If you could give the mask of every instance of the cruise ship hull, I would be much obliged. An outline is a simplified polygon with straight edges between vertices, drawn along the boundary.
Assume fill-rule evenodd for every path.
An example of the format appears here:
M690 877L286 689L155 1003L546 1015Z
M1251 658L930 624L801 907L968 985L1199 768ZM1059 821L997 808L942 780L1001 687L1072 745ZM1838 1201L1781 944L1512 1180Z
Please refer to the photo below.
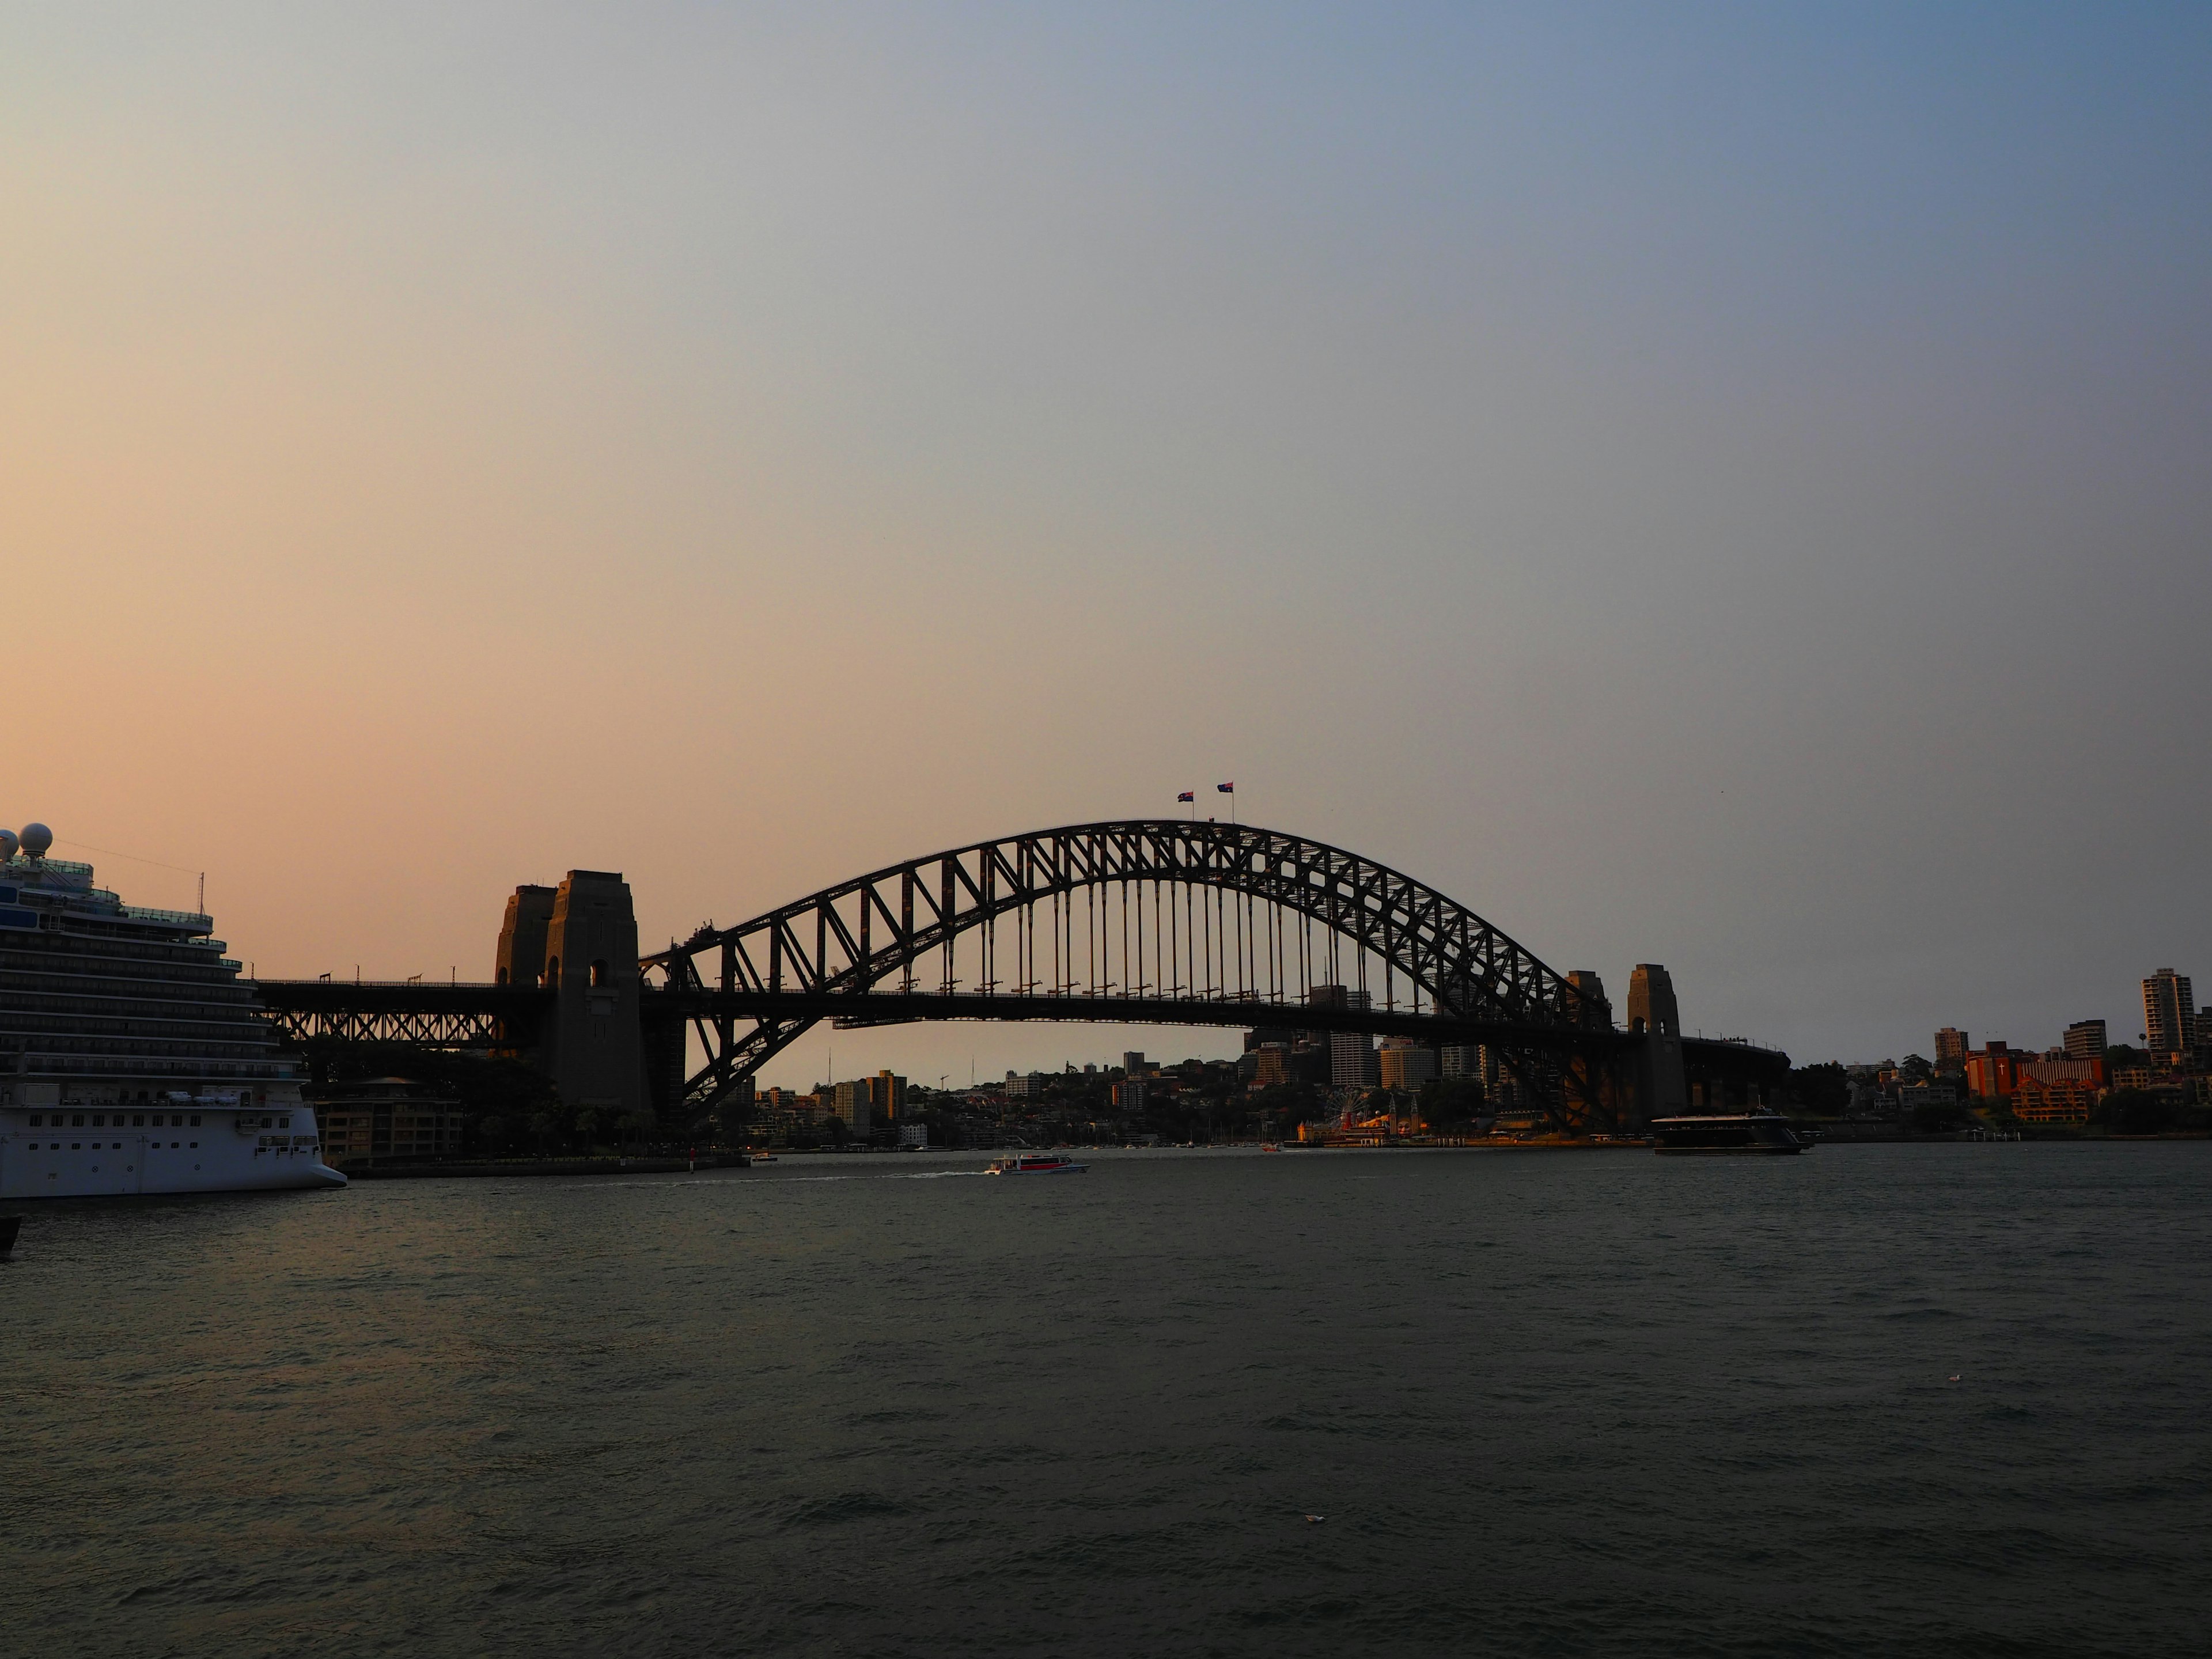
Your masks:
M43 825L27 825L21 836L0 831L0 1201L343 1186L346 1177L324 1163L315 1114L303 1097L298 1058L283 1052L252 983L215 938L208 915L133 907L95 884L91 866L46 856L53 837Z
M302 1113L293 1111L291 1129L279 1133L234 1127L239 1114L201 1114L208 1121L200 1128L178 1127L155 1136L149 1129L27 1128L16 1113L17 1123L0 1126L0 1200L57 1199L319 1188L346 1185L347 1176L321 1163L311 1115L305 1134L297 1132Z

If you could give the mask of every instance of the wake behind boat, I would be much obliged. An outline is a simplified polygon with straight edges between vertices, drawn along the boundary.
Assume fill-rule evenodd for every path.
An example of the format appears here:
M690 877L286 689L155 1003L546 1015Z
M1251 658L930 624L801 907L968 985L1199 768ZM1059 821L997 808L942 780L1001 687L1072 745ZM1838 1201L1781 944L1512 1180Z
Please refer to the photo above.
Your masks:
M125 906L115 893L94 887L92 866L46 857L53 836L43 825L29 824L20 835L0 830L0 1198L53 1198L344 1186L347 1177L322 1163L317 1125L292 1059L280 1052L252 981L242 978L206 915Z
M1016 1175L1072 1174L1087 1172L1087 1166L1055 1154L1024 1154L1018 1156L995 1159L984 1172L994 1176Z
M1805 1152L1811 1143L1793 1131L1786 1120L1771 1110L1744 1114L1680 1116L1656 1119L1650 1124L1655 1153L1790 1155Z

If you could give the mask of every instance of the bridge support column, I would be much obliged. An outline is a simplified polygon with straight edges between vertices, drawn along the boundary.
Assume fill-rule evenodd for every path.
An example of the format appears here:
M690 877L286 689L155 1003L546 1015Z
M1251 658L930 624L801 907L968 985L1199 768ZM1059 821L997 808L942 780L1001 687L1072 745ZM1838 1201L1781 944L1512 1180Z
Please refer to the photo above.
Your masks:
M1652 1118L1680 1115L1687 1110L1688 1098L1676 1000L1670 977L1662 964L1637 964L1632 975L1627 1009L1630 1030L1643 1036L1637 1088L1639 1128Z
M556 891L545 935L544 977L555 999L546 1035L546 1066L567 1108L638 1120L650 1117L641 1020L637 932L630 890L619 872L570 871Z

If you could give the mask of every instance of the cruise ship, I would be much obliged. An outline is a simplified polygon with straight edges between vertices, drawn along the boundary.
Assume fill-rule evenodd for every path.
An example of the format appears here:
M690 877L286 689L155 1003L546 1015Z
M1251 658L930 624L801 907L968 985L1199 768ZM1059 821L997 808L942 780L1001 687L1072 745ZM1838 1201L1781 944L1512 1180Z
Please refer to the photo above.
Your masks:
M341 1186L347 1177L323 1163L315 1121L293 1059L281 1054L251 981L241 978L207 915L131 906L94 884L93 866L49 857L52 832L34 823L18 834L0 830L0 1200Z

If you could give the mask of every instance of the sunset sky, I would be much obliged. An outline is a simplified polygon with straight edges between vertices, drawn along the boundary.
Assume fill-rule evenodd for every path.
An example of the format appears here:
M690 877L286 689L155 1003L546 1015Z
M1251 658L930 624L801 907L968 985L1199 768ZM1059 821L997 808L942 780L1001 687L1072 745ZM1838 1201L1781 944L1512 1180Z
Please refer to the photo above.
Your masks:
M579 866L626 872L651 945L907 856L1025 828L1176 811L1176 792L1234 778L1243 817L1350 847L1451 891L1560 969L1668 963L1689 1027L1752 1035L1807 1060L1925 1053L1938 1024L2039 1047L2092 1015L2131 1040L2152 969L2212 969L2212 7L2182 6L57 6L0 3L0 825L39 818L133 902L189 905L201 869L221 937L264 975L488 975L506 893ZM952 1026L837 1036L838 1074L895 1065L919 1080L1117 1054L1231 1053L1235 1033ZM817 1036L762 1079L804 1087L828 1073Z

